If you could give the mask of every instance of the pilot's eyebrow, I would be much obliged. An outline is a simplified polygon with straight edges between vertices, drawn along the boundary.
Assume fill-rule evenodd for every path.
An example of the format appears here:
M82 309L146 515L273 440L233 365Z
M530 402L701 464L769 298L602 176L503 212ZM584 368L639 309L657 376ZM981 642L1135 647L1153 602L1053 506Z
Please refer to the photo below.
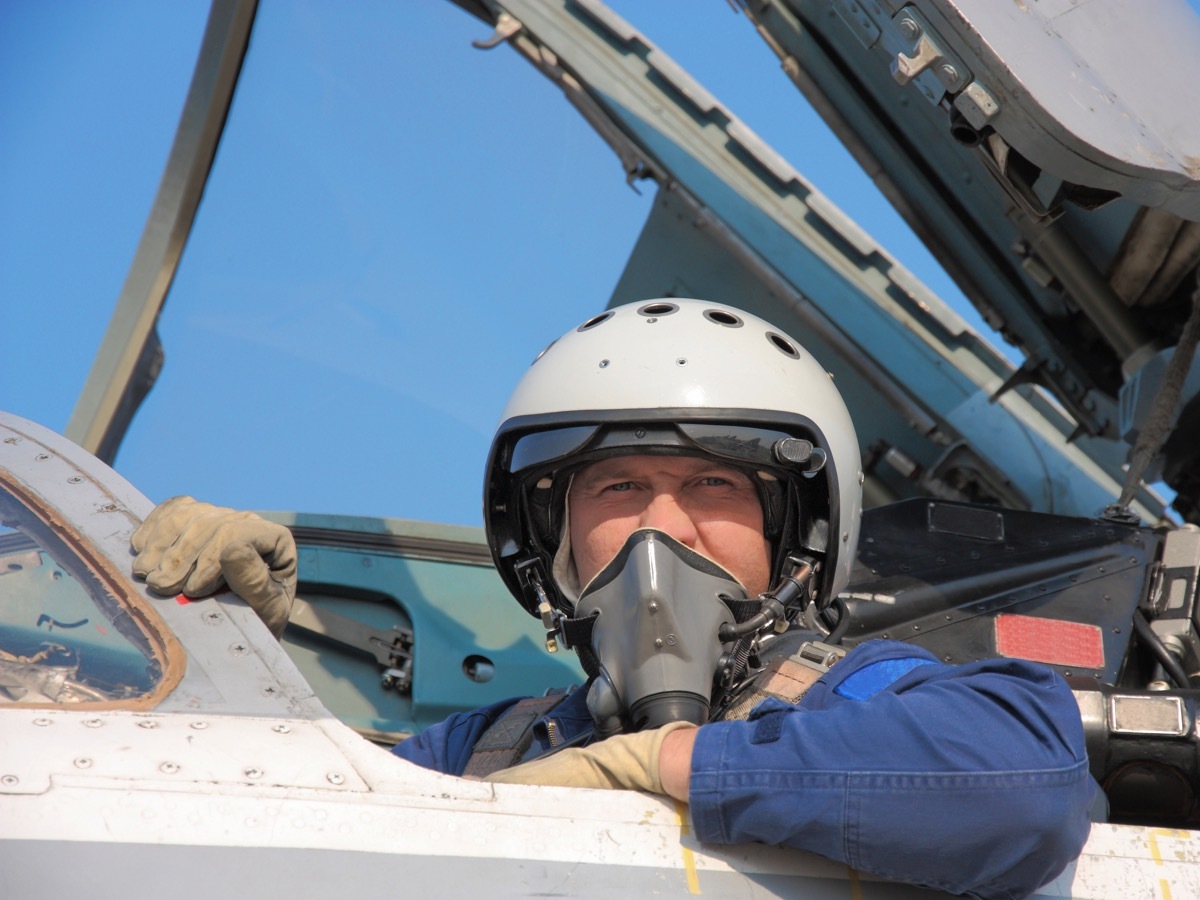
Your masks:
M636 472L627 466L614 464L609 468L607 463L602 462L589 467L575 476L575 484L584 489L592 488L601 482L615 480L624 480L636 477ZM742 474L738 467L715 460L697 460L703 464L687 472L687 477L711 474L715 472Z

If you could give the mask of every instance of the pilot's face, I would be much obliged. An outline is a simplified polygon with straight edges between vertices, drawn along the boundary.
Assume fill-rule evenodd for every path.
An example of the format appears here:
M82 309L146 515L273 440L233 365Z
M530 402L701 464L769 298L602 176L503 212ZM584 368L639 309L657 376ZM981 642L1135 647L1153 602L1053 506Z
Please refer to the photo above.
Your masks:
M764 535L763 516L758 494L747 473L703 457L630 455L593 463L575 474L569 493L571 549L582 588L616 555L634 529L655 528L714 561L733 574L752 598L768 589L771 549Z

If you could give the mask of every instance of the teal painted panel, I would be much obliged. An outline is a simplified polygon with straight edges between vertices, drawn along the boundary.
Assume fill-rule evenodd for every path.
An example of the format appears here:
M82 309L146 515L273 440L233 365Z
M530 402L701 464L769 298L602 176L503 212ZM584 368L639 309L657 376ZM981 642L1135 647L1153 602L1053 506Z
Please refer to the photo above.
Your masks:
M266 514L293 527L300 547L299 596L319 610L329 610L386 633L396 626L413 630L413 681L410 695L380 685L383 668L373 656L290 626L283 644L327 708L350 726L385 740L417 732L456 711L468 710L509 697L534 695L585 681L573 652L551 654L545 649L542 623L526 614L509 594L487 558L481 529L378 519L353 519L349 517Z

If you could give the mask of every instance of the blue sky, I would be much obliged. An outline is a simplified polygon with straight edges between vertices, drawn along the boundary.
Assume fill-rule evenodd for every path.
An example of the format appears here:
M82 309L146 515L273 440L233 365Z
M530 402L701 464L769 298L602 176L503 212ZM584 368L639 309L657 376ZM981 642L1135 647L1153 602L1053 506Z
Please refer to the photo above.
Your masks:
M181 492L241 508L345 513L479 525L483 461L507 392L546 342L605 306L649 209L654 189L630 190L615 156L549 82L506 45L484 53L470 45L489 30L446 0L394 3L263 0L231 113L199 214L159 325L167 357L160 379L134 420L114 466L155 502ZM172 140L207 14L206 2L5 0L0 15L0 285L6 336L0 407L62 431L81 391L136 248ZM765 42L724 0L624 0L610 4L686 69L935 291L978 324L956 289L787 80Z

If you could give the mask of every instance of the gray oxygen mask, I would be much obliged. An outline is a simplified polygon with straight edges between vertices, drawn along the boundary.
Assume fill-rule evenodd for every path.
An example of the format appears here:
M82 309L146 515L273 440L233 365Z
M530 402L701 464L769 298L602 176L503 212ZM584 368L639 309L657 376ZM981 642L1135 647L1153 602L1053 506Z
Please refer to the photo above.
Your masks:
M632 533L614 559L586 585L576 606L576 617L596 616L590 643L599 661L599 673L588 693L588 705L601 735L659 727L671 721L707 722L715 673L727 651L718 637L721 627L735 619L723 597L744 601L748 595L734 577L719 565L657 529L641 529Z

